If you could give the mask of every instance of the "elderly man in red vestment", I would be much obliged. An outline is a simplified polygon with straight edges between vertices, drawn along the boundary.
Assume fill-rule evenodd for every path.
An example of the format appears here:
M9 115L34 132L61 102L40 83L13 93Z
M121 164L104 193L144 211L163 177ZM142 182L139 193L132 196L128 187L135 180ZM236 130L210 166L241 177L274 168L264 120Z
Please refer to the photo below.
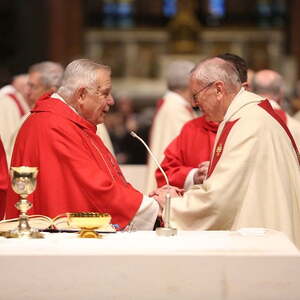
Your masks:
M190 121L185 124L180 133L169 145L166 149L164 153L165 156L161 164L162 167L168 176L170 184L187 190L194 184L199 184L203 182L207 172L210 158L218 128L218 123L210 121L205 115ZM248 86L247 77L247 65L244 59L234 54L229 53L225 53L217 56L233 64L238 73L241 82L244 87ZM160 187L166 183L163 175L159 169L157 169L155 174L156 176L157 186Z
M29 212L33 214L43 214L52 217L65 212L75 212L90 211L111 213L113 224L119 224L121 229L131 223L138 229L152 229L159 210L158 205L154 199L144 196L136 190L125 180L115 159L96 134L96 125L103 122L106 114L114 103L111 93L111 72L109 67L101 65L87 59L80 59L72 62L67 66L63 76L62 84L56 93L42 97L38 101L20 130L16 141L12 159L12 166L18 166L25 165L38 167L39 171L36 190L31 196L33 207ZM14 206L18 196L10 190L6 210L7 218L16 217L18 213Z

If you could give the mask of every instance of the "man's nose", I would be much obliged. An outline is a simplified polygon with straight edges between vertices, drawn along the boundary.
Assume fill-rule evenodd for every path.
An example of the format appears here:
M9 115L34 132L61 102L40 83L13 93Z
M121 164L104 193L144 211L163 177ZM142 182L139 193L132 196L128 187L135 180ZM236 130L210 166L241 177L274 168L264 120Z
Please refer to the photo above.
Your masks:
M114 99L112 95L110 95L108 99L108 104L111 106L115 104L115 103Z

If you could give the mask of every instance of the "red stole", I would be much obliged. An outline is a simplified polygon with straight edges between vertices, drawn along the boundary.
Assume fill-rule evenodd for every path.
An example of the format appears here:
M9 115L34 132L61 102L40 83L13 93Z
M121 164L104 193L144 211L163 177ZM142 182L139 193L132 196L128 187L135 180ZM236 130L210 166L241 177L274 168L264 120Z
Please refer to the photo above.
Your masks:
M281 109L273 109L278 116L279 114L279 117L283 120L284 124L287 124L287 117L285 112Z
M277 110L274 110L268 100L261 101L258 105L262 108L274 118L283 128L287 134L291 141L293 147L297 156L299 164L300 164L300 156L297 145L296 144L293 137L288 128L284 119L286 119L286 115L283 116L283 114ZM239 120L237 118L236 120L227 122L224 127L216 146L214 154L210 164L207 176L207 178L211 175L222 154L225 143L230 131L235 123Z
M278 113L278 110L274 110L270 104L268 100L264 100L258 105L261 107L270 114L273 118L277 120L278 122L283 128L289 137L291 141L293 147L296 153L298 159L299 165L300 163L300 155L295 141L291 133L286 124L286 114L285 116L285 120L282 118L280 113Z
M15 103L17 106L20 114L20 118L21 117L25 115L25 112L18 98L14 94L10 93L11 94L7 94Z

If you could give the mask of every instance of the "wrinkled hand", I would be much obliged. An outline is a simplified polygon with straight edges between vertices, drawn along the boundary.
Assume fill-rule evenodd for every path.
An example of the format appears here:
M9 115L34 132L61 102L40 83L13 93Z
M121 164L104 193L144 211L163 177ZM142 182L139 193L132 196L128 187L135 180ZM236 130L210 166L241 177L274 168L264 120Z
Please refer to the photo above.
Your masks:
M169 186L165 185L164 187L158 188L151 193L150 192L149 196L154 198L158 203L162 212L163 209L165 205L165 202L167 193L169 193L171 197L175 197L182 196L184 191L184 190L173 186Z
M195 173L193 178L194 182L194 184L199 184L203 183L203 182L206 177L208 171L209 163L211 162L207 161L204 161L198 165L198 169Z

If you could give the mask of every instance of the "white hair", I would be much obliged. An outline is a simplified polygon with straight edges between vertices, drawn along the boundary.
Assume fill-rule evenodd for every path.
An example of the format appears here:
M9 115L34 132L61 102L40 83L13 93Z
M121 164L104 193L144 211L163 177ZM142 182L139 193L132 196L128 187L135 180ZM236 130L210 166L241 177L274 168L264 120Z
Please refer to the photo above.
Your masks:
M199 63L192 71L192 76L203 83L205 85L215 81L220 81L224 82L224 84L230 88L238 88L241 84L238 72L232 63L217 57L214 58L206 59Z
M97 73L100 69L110 71L110 67L103 65L97 63L89 59L77 59L68 64L63 75L61 87L58 90L58 92L67 97L71 95L77 88L82 87L89 87L96 84L97 78Z
M177 89L180 90L186 89L188 87L189 79L191 71L195 66L196 65L192 62L184 60L177 60L170 63L170 64L167 68L166 75L167 85L169 90L173 91Z
M31 73L35 72L39 73L41 77L40 78L41 83L47 88L51 88L53 87L57 88L60 86L63 72L63 68L61 64L49 61L45 61L45 62L38 63L33 65L29 68L29 73Z

